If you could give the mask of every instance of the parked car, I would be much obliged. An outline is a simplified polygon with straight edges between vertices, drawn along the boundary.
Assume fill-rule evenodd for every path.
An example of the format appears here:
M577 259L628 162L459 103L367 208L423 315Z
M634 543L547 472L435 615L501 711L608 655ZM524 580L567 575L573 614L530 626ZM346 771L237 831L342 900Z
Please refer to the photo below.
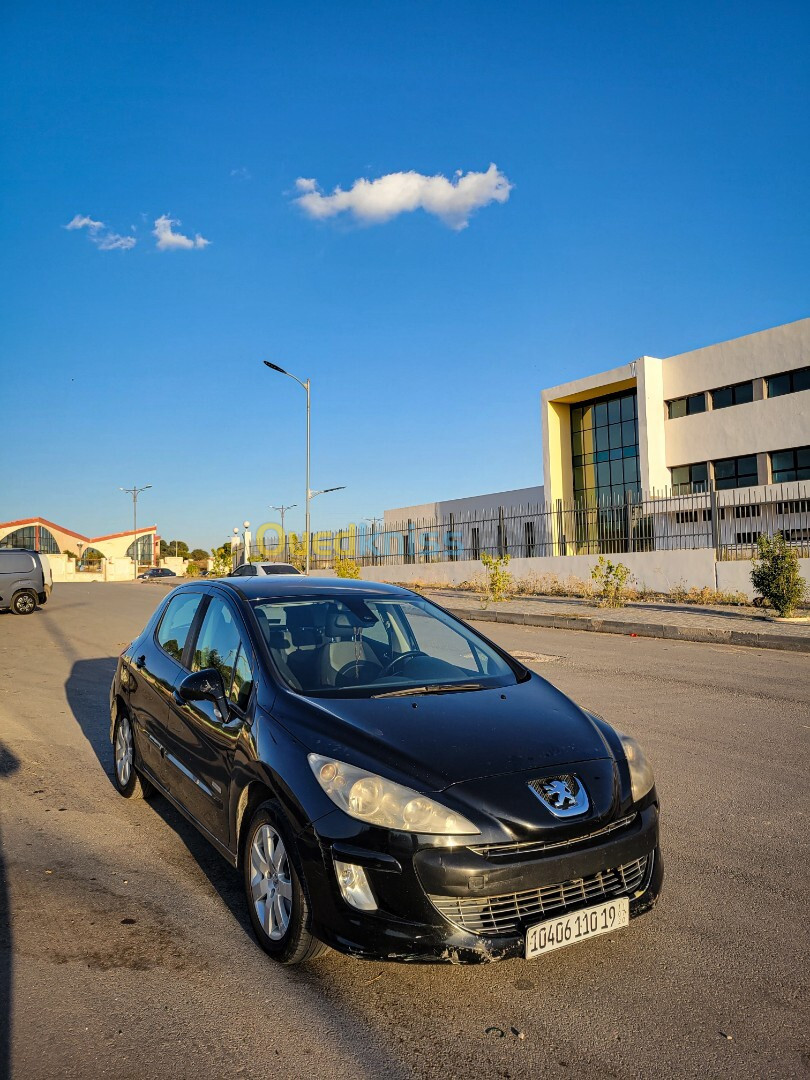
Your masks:
M175 577L177 576L175 572L167 568L154 567L137 576L139 580L150 580L158 578Z
M300 575L301 571L291 564L287 563L248 563L240 566L233 571L229 576L234 577L250 577L276 575Z
M16 614L25 615L33 613L39 605L44 605L49 599L52 589L52 572L47 556L32 549L8 548L0 548L0 610L10 610Z
M326 945L353 955L377 959L476 962L537 955L614 930L651 908L662 889L663 866L659 846L659 805L652 770L637 742L584 709L492 642L427 599L401 587L358 581L281 576L214 580L181 585L163 600L141 634L122 652L112 684L110 703L115 785L126 798L162 792L241 874L250 919L259 943L272 957L289 965L314 956Z

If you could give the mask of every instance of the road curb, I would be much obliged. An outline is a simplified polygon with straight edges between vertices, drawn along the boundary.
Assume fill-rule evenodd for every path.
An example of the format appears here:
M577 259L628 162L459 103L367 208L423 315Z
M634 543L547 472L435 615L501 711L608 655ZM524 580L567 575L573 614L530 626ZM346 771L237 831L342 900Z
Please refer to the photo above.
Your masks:
M589 616L555 615L499 611L488 608L479 610L446 606L447 610L456 617L469 622L488 622L643 637L670 639L694 642L740 646L781 651L810 653L810 636L760 633L748 631L703 627L680 626L672 624L631 622Z

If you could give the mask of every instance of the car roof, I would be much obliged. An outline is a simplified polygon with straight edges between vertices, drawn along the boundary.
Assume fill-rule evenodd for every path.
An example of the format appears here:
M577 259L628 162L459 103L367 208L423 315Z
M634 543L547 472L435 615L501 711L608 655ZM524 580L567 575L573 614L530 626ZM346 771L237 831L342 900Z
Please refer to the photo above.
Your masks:
M384 599L405 598L413 595L410 591L400 586L370 581L307 576L303 575L269 575L252 577L220 578L208 583L221 585L249 600L259 599L286 598L315 599L338 598L342 595L356 594L368 598Z

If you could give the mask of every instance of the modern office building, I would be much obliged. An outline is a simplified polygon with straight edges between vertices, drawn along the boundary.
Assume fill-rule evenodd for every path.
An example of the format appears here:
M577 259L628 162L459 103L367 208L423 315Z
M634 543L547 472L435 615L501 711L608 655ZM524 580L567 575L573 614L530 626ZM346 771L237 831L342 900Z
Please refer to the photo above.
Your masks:
M545 498L551 505L625 500L627 492L688 494L714 488L719 491L810 479L810 319L803 320L663 359L645 355L625 365L545 390L541 396Z

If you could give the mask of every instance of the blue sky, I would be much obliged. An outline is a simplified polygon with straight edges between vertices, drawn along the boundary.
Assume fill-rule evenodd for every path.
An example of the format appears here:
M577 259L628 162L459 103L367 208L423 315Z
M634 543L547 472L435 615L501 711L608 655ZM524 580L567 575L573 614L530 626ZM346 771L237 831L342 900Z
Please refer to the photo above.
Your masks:
M152 483L139 506L164 535L210 547L246 517L258 525L274 503L299 503L288 519L296 527L303 504L304 394L260 365L267 358L313 381L313 487L347 486L313 503L313 528L334 527L400 505L539 483L543 479L538 397L542 387L631 360L642 353L664 356L808 316L809 10L805 4L369 3L26 4L7 9L0 48L3 175L3 448L0 454L0 520L39 514L89 534L128 528L131 506L118 487ZM489 201L460 222L419 209L370 223L348 211L316 219L296 200L308 186L324 194L405 171L429 177L486 172L492 162L511 186L505 201ZM154 222L167 217L183 224L162 227L205 246L158 250ZM104 225L65 229L77 215Z

